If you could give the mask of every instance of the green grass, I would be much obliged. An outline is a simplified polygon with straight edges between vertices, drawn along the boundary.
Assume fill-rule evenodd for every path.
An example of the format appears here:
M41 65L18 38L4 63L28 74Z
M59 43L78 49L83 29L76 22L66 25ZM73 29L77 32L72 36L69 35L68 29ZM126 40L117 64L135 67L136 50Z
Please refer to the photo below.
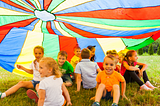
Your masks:
M131 100L129 101L120 99L119 104L119 106L160 106L160 89L158 88L151 92L152 91L140 91L137 83L128 83L126 89L126 96ZM139 57L138 61L144 63L148 64L148 66L147 73L152 84L158 87L160 87L160 69L159 65L160 61L160 56L139 56ZM15 93L5 98L0 100L0 106L38 106L34 102L27 97L26 93L27 89L23 88L22 88ZM91 104L95 101L92 101L89 99L95 95L96 89L90 90L86 90L82 88L80 92L76 93L76 86L74 83L73 86L68 88L73 106L91 106ZM8 72L1 68L0 69L0 91L4 92L5 91L11 87L16 84L20 81L28 81L32 79L13 74ZM112 101L109 101L101 100L101 106L111 106Z

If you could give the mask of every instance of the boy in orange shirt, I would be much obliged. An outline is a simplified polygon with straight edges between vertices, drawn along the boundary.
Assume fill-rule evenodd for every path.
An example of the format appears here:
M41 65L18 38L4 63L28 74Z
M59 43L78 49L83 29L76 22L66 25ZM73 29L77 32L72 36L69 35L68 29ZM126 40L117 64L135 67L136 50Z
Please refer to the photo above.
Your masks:
M104 69L105 70L99 73L98 74L96 79L97 83L97 88L95 98L95 102L91 105L94 106L100 106L100 104L99 103L101 98L104 99L108 100L109 99L113 99L113 101L112 106L118 106L118 104L120 96L120 91L119 82L121 82L121 92L122 98L126 98L127 100L127 97L125 95L126 83L124 77L119 73L113 70L116 68L116 61L115 57L111 56L106 56L104 59L103 65Z

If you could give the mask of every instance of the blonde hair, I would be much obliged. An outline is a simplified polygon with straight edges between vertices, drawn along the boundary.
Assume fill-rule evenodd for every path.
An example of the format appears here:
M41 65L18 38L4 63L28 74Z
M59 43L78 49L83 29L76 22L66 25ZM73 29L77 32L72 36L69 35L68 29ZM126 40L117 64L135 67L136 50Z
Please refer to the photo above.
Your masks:
M39 61L45 62L47 67L52 68L52 74L55 75L56 78L58 78L62 76L62 74L59 69L59 67L57 63L53 58L49 57L44 57Z
M44 48L43 47L38 45L39 46L35 46L33 50L34 53L35 51L35 49L40 49L44 55ZM36 64L36 59L33 61L35 69L38 70Z
M118 55L117 51L115 50L108 50L106 53L106 55Z

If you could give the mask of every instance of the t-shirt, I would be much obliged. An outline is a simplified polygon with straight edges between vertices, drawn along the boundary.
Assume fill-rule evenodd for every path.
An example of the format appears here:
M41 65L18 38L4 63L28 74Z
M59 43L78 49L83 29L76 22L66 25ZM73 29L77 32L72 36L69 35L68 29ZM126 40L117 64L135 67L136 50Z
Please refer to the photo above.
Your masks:
M70 62L74 69L75 69L76 65L78 64L75 63L80 61L80 58L75 55L74 55L71 60Z
M121 75L125 75L124 74L126 70L127 69L123 66L124 62L126 62L128 65L127 61L124 61L123 61L121 65L121 73L120 71ZM134 66L138 65L137 64L137 62L134 62Z
M55 76L54 75L52 76L46 77L46 78L42 80L39 84L39 89L41 89L45 90L46 94L45 93L45 98L44 105L42 106L62 106L64 102L64 98L62 94L62 85L63 83L62 78L56 78L54 79Z
M119 86L119 82L124 82L125 80L123 76L119 73L115 71L112 71L114 72L110 75L107 75L105 71L102 71L98 73L96 80L98 83L102 83L105 84L106 88L106 89L109 93L111 91L114 84L118 84Z
M59 67L62 74L69 74L74 72L74 69L72 65L67 61L65 61L65 63L61 66L63 67ZM56 60L58 64L58 60L56 58Z
M39 70L39 64L36 60L34 65L34 61L33 61L30 66L30 67L33 71L33 80L38 81L40 81L45 78L41 78L40 74L38 70Z
M96 87L97 81L96 83L97 70L99 67L96 62L89 61L91 60L89 59L82 59L77 65L76 64L75 73L81 74L82 81L83 83L83 88L91 88L89 89Z

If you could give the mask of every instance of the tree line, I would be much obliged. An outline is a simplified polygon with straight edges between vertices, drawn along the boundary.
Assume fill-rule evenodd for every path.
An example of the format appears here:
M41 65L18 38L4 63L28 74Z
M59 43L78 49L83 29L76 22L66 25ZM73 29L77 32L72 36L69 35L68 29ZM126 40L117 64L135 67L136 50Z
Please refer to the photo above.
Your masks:
M138 54L141 55L144 53L148 53L149 55L153 55L154 53L158 53L156 54L160 55L160 38L158 39L154 42L149 45L142 48L138 50Z

